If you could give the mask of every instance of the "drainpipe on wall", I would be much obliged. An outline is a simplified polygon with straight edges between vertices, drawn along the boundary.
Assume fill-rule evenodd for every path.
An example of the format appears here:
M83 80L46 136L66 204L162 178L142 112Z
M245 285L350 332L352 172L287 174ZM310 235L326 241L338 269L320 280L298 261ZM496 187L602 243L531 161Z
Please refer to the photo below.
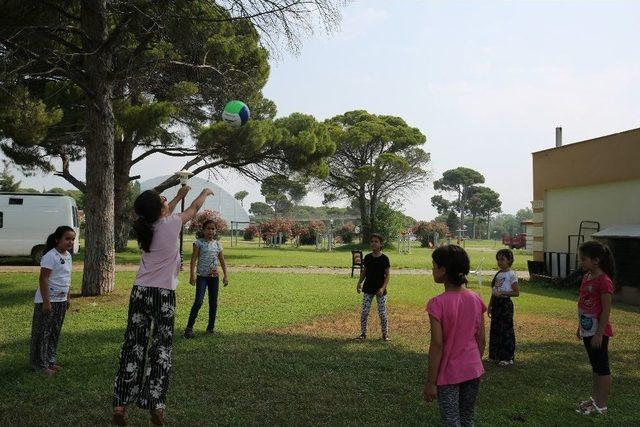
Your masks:
M556 147L561 147L562 145L562 127L556 127L555 132Z

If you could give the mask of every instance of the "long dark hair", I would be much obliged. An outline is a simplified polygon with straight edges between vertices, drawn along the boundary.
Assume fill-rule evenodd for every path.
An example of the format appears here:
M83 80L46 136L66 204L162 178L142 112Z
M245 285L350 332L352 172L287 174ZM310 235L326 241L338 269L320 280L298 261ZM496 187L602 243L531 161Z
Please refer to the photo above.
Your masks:
M135 232L139 247L145 252L149 252L153 237L153 224L160 218L162 211L164 205L159 193L154 190L148 190L141 193L134 201L134 210L137 216L133 224L133 228Z
M468 283L466 277L470 270L470 261L466 252L462 247L455 245L447 245L436 248L431 255L433 260L439 267L445 267L447 282L457 286L461 286Z
M75 233L75 231L72 227L64 225L66 226L61 226L57 227L53 233L48 236L45 244L45 248L43 252L43 256L45 254L55 247L59 241L63 238L64 234L69 231Z
M203 238L204 236L204 229L210 224L214 224L215 226L215 221L208 219L203 222L201 226L201 229L196 232L196 237L199 238ZM214 234L214 240L216 236ZM217 228L216 230L216 235L217 233Z
M598 259L598 265L612 280L615 275L615 263L613 255L608 246L597 241L593 240L584 243L579 247L579 251L582 255L592 259Z

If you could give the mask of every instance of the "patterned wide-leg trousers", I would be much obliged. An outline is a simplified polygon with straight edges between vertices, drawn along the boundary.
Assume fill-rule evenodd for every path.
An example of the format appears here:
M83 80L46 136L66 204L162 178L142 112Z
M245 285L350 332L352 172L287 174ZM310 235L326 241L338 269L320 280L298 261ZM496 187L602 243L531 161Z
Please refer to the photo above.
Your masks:
M114 387L113 406L123 406L134 402L143 409L156 409L165 407L166 396L169 384L176 301L175 292L171 290L150 287L134 286L131 292L129 307L127 326L120 354L119 368L114 381ZM148 356L148 365L145 371L145 360ZM150 348L148 344L150 336L152 338Z

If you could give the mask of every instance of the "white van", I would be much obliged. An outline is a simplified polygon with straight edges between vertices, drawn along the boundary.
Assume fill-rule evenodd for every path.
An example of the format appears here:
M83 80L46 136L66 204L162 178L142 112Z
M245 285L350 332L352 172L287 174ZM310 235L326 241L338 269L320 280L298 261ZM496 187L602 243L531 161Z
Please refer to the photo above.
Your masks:
M72 227L76 232L76 238L73 251L77 253L79 249L79 227L78 210L75 200L71 197L59 194L16 193L0 192L0 256L31 256L35 264L39 264L47 237L59 226L64 225Z

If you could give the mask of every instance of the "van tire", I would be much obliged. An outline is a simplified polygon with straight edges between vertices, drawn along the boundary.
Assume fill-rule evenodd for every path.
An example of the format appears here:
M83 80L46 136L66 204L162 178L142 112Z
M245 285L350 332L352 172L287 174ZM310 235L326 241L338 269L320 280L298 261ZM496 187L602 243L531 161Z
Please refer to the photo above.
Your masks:
M35 265L40 265L40 262L42 258L43 254L45 248L44 245L38 245L33 248L31 252L31 256L32 260Z

